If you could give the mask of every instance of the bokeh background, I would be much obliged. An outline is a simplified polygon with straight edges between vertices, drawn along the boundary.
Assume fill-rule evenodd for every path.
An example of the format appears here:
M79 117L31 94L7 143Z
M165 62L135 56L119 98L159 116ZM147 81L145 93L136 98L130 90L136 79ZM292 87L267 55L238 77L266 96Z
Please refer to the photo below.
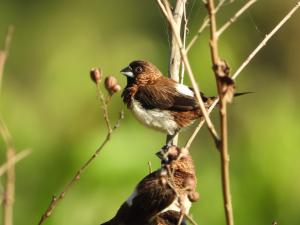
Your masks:
M121 85L125 86L125 80L119 71L134 59L148 59L167 74L169 48L166 23L155 2L134 0L122 1L79 1L56 0L44 1L0 0L0 31L1 43L4 38L8 25L13 24L15 28L10 54L5 69L1 99L1 112L11 132L17 149L31 148L33 153L17 165L15 213L14 218L16 225L36 224L54 194L58 194L80 166L88 159L105 137L106 131L102 116L101 108L96 96L96 89L89 77L90 67L101 67L106 75L113 74L118 78ZM300 224L300 154L299 150L300 142L299 72L300 68L300 10L274 37L237 79L238 91L252 91L256 93L237 99L229 108L229 142L231 157L231 176L233 201L236 224L271 224L274 219L281 224ZM46 224L100 224L113 216L122 202L128 197L137 182L148 173L147 161L151 161L154 169L160 164L154 154L164 143L165 135L145 128L137 122L126 108L125 118L111 141L58 206ZM224 34L220 41L220 53L234 71L272 28L297 2L291 1L259 1L232 26ZM196 164L199 183L200 201L194 204L191 212L199 224L224 224L220 174L219 155L216 150L206 128L200 132L191 149ZM212 73L208 43L207 29L190 52L189 57L201 89L211 96L216 93L214 77ZM206 13L201 1L190 0L188 6L189 31L188 40L195 34ZM220 25L231 17L246 1L236 0L231 4L226 4L218 14L218 21ZM123 106L119 92L113 99L109 112L114 122ZM193 128L181 134L180 143L185 143ZM5 162L5 148L1 140L0 163ZM1 193L5 180L1 176ZM217 122L217 112L212 117Z

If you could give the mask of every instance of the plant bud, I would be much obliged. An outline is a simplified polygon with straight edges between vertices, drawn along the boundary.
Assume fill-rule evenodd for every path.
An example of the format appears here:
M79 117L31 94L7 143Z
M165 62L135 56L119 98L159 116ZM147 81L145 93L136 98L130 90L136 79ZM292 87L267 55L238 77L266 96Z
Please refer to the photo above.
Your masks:
M195 202L199 200L200 196L198 192L194 191L196 192L192 192L188 194L188 197L191 202Z
M102 72L100 68L93 68L92 70L91 68L90 75L90 76L93 82L96 82L94 83L99 84L101 82L102 76Z
M117 80L116 78L112 76L109 76L105 78L105 87L107 91L108 91L110 95L114 95L113 94L120 91L121 90L121 86L119 85Z

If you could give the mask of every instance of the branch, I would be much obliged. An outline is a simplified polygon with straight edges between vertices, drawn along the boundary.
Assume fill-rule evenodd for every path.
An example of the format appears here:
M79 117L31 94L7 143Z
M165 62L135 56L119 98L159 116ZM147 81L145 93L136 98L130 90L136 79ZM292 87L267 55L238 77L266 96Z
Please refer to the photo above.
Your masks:
M170 42L171 44L170 49L169 70L169 77L173 79L178 82L180 81L179 77L180 67L181 61L182 63L180 52L180 48L176 42L176 38L171 29L170 31ZM175 31L180 37L183 14L185 13L185 8L186 0L177 0L174 12L171 15L175 22L176 31ZM178 135L176 135L173 139L173 144L176 145L178 144ZM166 142L168 143L171 137L171 136L167 135L167 139ZM186 30L184 30L184 35L186 32Z
M190 149L190 147L195 138L203 125L205 122L204 118L203 120L202 118L199 123L193 133L190 137L185 145L185 149L186 148ZM208 113L209 115L217 104L219 100L220 99L216 99L211 105L208 110Z
M124 117L123 111L120 112L119 118L115 124L114 126L111 126L108 113L108 109L107 106L111 98L109 96L106 100L99 86L101 80L100 76L99 80L95 81L97 85L98 95L99 99L101 102L103 110L104 119L107 126L107 133L106 137L102 143L97 149L93 155L87 160L75 174L71 180L67 184L64 188L62 192L57 196L59 197L53 196L51 201L48 207L44 213L43 214L38 224L39 225L43 224L46 220L46 219L50 217L57 205L65 196L65 195L69 190L80 178L83 173L92 162L94 161L101 151L111 139L113 132L119 127L120 123L120 122ZM101 72L98 70L92 70L91 73L99 73L101 77ZM107 90L109 91L108 87L106 86Z
M161 0L157 0L157 1L163 12L166 12L165 16L167 19L173 31L176 38L177 43L180 47L180 51L182 59L192 84L193 89L194 87L196 97L203 115L207 124L209 130L216 144L218 144L219 140L218 134L217 133L212 122L209 117L207 112L203 101L200 95L200 91L192 71L186 52L184 48L180 37L176 32L175 23L173 17L171 16L172 14L171 10L168 4L167 0L163 0L164 2L164 6L161 2Z
M15 154L15 150L12 141L10 133L4 121L0 117L0 132L3 139L6 145L6 151L7 173L5 189L3 199L4 214L3 217L4 225L13 225L13 207L15 191L15 170L14 163L11 161ZM11 25L8 29L4 43L4 47L2 51L0 51L0 88L1 90L2 78L3 78L4 66L9 53L9 50L14 29Z
M226 63L222 62L219 57L218 46L218 40L216 20L215 13L214 0L208 0L207 4L207 8L209 16L210 24L210 36L211 34L210 42L210 46L213 69L215 75L220 103L220 110L221 134L221 138L219 148L221 155L221 175L223 195L224 203L224 207L227 225L233 225L234 223L232 205L230 185L229 157L228 146L228 138L227 115L227 101L228 90L223 81L228 75L226 71L227 67ZM229 85L233 86L233 82ZM223 89L226 87L226 91Z
M236 21L238 17L242 15L246 10L254 4L257 0L250 0L237 12L236 13L233 17L229 19L229 21L224 24L217 32L217 36L219 37L226 29Z
M264 39L262 41L254 50L248 57L241 65L237 70L232 77L232 79L236 79L236 78L241 72L249 63L256 55L267 43L276 32L287 22L300 6L300 2L299 0L296 4L288 13L273 29L270 33L266 35Z
M11 159L10 158L11 162L7 162L0 166L0 177L7 171L9 167L8 164L10 163L14 165L20 161L25 158L30 154L31 154L32 151L30 149L26 149L17 154L12 158Z

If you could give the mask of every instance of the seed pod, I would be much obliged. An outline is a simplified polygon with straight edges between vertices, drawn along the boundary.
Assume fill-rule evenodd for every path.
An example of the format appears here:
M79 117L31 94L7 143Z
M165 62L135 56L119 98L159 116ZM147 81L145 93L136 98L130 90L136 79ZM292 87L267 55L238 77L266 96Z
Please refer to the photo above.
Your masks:
M105 87L107 91L108 91L110 95L114 95L113 94L120 91L121 90L121 86L118 83L117 79L113 76L107 76L105 79Z
M189 192L188 197L191 202L195 202L199 200L200 196L201 195L197 192L195 191L190 193Z
M99 84L101 82L102 76L102 72L100 68L92 68L90 72L90 76L93 82L97 84Z

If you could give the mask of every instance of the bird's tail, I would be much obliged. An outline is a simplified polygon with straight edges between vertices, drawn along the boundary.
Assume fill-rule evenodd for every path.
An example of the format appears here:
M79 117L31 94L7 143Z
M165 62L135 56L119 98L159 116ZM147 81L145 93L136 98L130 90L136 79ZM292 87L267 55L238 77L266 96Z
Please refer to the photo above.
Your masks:
M201 96L204 102L206 107L208 108L214 103L217 98L218 100L218 96L215 96L207 97L202 93L201 92ZM253 93L255 92L237 92L239 93L235 93L234 96L235 97L243 96L244 95Z

